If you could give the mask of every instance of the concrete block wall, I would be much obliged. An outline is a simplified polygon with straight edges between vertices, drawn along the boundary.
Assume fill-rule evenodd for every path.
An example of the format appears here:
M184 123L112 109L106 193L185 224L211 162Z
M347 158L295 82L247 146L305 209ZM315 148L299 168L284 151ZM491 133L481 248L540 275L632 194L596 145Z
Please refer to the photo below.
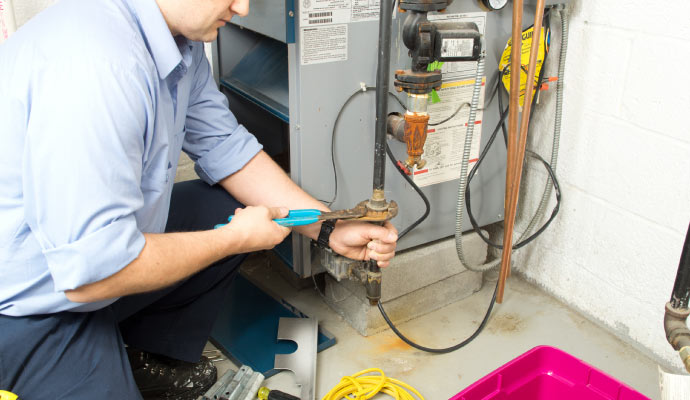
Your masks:
M690 129L686 117L690 111L690 78L684 71L690 52L689 1L669 0L662 6L650 1L576 1L570 8L570 39L566 71L562 141L557 174L562 187L563 199L560 215L552 226L538 241L516 254L514 266L521 274L666 365L681 369L681 363L665 339L662 323L665 302L669 299L690 217ZM543 98L532 130L529 146L549 159L555 94L546 92ZM526 217L536 209L546 176L536 163L530 163L530 170L523 179L521 226L526 226ZM560 20L554 19L550 75L556 75Z

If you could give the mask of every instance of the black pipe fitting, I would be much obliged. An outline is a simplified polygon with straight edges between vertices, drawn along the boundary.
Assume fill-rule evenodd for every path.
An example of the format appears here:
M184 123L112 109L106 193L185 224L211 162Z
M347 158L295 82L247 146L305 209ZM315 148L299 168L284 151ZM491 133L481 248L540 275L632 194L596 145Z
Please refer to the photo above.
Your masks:
M381 290L382 274L380 269L376 260L370 260L368 264L367 273L367 280L365 283L366 295L369 300L371 305L377 305L381 298Z
M690 372L690 330L687 325L687 319L690 314L690 310L686 308L684 309L675 309L670 302L667 303L664 318L664 328L667 340L675 350L680 352L681 359L687 371Z
M675 350L679 352L681 358L687 371L690 372L690 330L687 325L687 319L690 314L690 310L688 307L688 302L690 298L690 226L689 226L680 260L672 294L671 299L666 305L664 320L664 328L667 340Z

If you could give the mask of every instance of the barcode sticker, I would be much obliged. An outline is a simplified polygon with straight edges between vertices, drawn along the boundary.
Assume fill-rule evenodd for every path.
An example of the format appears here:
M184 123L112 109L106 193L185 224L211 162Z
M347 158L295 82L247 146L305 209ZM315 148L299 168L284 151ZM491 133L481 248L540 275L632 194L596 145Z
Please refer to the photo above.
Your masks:
M334 19L330 18L323 18L321 19L310 19L309 22L310 25L315 24L321 24L332 23Z
M313 18L330 17L334 14L333 13L329 11L330 12L321 12L309 13L308 15L310 19Z

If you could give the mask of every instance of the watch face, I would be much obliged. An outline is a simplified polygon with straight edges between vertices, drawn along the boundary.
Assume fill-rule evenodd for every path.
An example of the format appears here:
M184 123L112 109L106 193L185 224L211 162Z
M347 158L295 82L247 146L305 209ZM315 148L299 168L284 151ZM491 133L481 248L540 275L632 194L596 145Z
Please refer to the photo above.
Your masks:
M499 10L503 8L507 5L508 1L509 0L483 0L484 4L489 8L493 10Z

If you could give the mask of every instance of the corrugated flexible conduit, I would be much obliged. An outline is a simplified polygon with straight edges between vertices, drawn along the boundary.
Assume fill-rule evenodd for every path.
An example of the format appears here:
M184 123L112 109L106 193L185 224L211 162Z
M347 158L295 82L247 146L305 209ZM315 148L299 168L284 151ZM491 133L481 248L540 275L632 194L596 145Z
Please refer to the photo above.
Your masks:
M560 147L560 141L562 117L563 97L563 80L565 72L565 67L568 43L568 35L569 29L567 9L563 6L559 7L561 23L561 47L559 57L559 64L557 86L554 132L550 164L555 173L557 168L559 147ZM546 186L537 210L525 231L524 235L529 235L544 215L552 192L552 185L551 178L547 176Z
M455 240L458 257L465 268L472 271L481 272L489 271L499 265L502 259L498 258L485 264L475 265L470 265L465 258L462 241L462 223L465 207L465 193L467 182L467 173L476 115L484 70L484 56L479 61L468 123L461 164L460 180L456 213L456 221ZM564 7L559 8L561 21L561 46L559 58L559 65L557 87L557 96L552 153L550 162L553 170L556 171L560 141L563 99L563 81L568 42L568 14ZM536 225L543 218L552 190L552 183L549 176L540 203L536 212L527 228L521 235L517 242L529 236Z

